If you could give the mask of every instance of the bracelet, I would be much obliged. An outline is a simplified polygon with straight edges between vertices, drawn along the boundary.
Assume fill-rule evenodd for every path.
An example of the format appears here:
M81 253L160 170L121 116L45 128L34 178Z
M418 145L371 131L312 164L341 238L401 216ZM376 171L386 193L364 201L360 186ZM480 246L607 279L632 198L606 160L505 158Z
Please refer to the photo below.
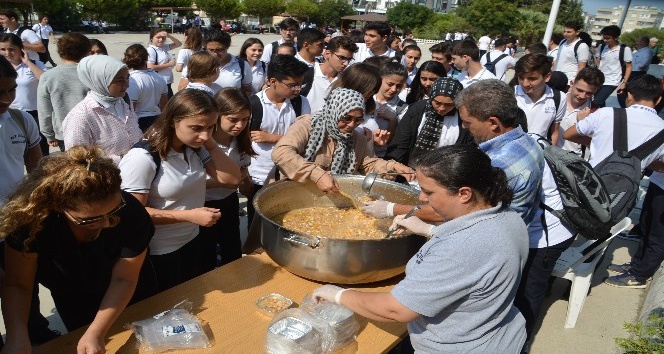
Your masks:
M337 304L341 305L341 298L342 294L351 289L345 288L347 289L342 289L338 291L335 295L334 302Z
M387 211L387 216L392 217L394 216L394 211L395 203L390 202L389 204L388 202L386 213Z

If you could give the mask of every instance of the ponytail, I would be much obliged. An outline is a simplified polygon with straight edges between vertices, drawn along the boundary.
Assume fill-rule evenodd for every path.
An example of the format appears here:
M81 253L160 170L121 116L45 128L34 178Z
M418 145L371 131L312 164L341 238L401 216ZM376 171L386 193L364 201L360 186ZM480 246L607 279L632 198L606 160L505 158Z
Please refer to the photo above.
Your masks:
M507 179L505 172L501 169L497 167L493 167L492 176L493 185L488 190L485 196L486 200L491 206L495 206L501 203L502 207L506 207L510 205L513 198L513 190L509 187Z

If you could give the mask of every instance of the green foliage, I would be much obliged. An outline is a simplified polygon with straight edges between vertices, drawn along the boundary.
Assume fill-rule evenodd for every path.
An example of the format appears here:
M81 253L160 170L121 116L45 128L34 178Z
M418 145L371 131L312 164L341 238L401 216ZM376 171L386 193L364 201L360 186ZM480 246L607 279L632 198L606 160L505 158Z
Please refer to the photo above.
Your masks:
M519 16L514 15L519 13L517 7L511 2L504 0L473 0L470 4L462 6L457 9L457 13L473 26L476 35L491 34L496 34L505 32L515 28L519 20Z
M519 20L516 25L511 31L519 38L520 38L524 46L526 46L534 42L538 42L543 38L548 20L548 16L536 11L519 9Z
M256 16L260 18L271 17L279 14L283 12L285 8L285 0L243 0L243 4L245 8L245 12L250 15Z
M413 4L403 1L395 6L387 10L388 21L393 24L402 29L413 29L425 25L433 17L433 11L425 6Z
M237 0L196 0L196 5L207 13L209 17L216 19L234 19L238 17L242 14L242 8L241 3Z
M664 313L659 312L651 315L645 323L639 322L635 324L625 323L624 326L625 330L631 335L630 338L615 338L616 344L629 354L641 354L664 353Z
M664 43L664 30L659 29L655 28L645 28L641 29L637 29L631 32L623 33L620 37L620 42L625 44L631 46L635 47L637 42L639 38L644 36L650 38L655 37L659 39L659 44Z
M317 15L313 17L312 21L316 22L319 27L330 26L339 26L341 17L355 14L355 12L350 4L345 0L318 0L318 11Z
M560 7L556 22L561 25L568 21L576 21L582 24L584 23L583 18L583 3L579 0L563 0Z
M316 16L318 12L318 5L314 1L310 0L290 0L286 5L285 12L295 17L302 19L308 19L312 18Z
M80 9L78 9L75 1L71 0L34 0L33 5L36 12L40 15L45 15L49 17L49 24L57 31L65 32L77 29L81 23Z
M447 32L452 32L458 30L465 31L469 31L471 27L465 19L453 13L447 14L434 14L430 21L426 24L420 27L418 27L413 31L416 38L441 40Z

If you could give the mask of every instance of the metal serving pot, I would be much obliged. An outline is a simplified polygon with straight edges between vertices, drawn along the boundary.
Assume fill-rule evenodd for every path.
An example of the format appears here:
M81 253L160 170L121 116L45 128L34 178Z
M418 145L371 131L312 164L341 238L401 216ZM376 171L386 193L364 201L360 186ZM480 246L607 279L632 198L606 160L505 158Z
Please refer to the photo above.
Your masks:
M319 206L334 206L333 202L312 183L300 183L292 181L281 181L266 186L258 192L253 202L256 212L256 216L261 218L261 242L264 249L275 262L298 276L324 282L343 284L368 283L390 278L402 273L408 261L426 241L424 237L413 235L398 236L386 239L355 240L330 238L310 235L290 230L281 226L273 221L273 217L291 210ZM372 194L383 195L386 200L406 204L418 204L417 193L407 186L382 179L377 179L372 189ZM343 191L354 197L363 195L361 186L364 177L356 175L337 175L335 178Z

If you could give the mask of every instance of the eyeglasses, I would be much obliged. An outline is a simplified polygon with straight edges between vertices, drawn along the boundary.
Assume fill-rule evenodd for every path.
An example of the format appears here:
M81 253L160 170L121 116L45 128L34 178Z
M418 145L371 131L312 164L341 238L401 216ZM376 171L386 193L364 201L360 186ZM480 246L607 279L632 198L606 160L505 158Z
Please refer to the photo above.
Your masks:
M331 53L335 56L343 63L350 63L353 59L354 58L350 58L339 55L335 53Z
M288 84L280 80L276 80L279 82L283 84L289 88L290 90L294 92L299 91L302 89L302 84Z
M217 49L206 49L209 53L220 54L227 52L227 49L225 48L219 48Z
M364 122L364 116L360 117L356 117L348 115L345 115L340 118L340 121L345 123L348 124L352 122L353 122L357 125L358 125Z
M72 222L79 226L85 226L93 224L116 215L120 210L126 206L126 203L123 197L121 195L121 200L120 204L107 214L99 216L92 217L86 218L78 218L73 216L65 210L63 211L66 216L69 217Z

